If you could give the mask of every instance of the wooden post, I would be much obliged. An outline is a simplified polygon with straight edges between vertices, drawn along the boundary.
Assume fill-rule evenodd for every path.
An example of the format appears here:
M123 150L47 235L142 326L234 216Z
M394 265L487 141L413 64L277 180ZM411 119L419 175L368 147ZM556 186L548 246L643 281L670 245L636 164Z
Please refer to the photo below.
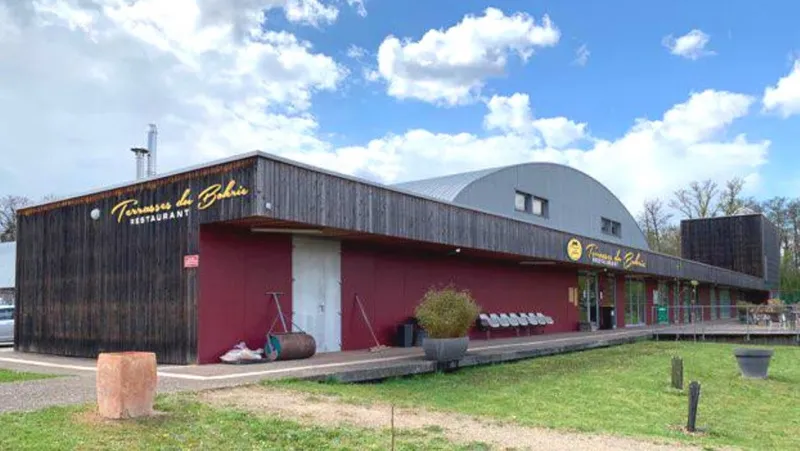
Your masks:
M692 381L689 386L689 406L688 415L687 430L690 432L696 432L696 424L697 412L700 394L701 385L696 381Z
M394 411L394 405L392 402L391 407L391 450L394 451L395 449L395 435L394 416L395 416Z
M672 387L681 390L683 389L683 360L679 357L672 357Z

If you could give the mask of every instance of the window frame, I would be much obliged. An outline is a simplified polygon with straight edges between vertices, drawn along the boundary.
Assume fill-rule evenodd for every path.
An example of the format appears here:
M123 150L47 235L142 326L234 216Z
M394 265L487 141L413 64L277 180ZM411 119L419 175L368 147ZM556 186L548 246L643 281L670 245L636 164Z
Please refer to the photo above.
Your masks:
M515 211L520 212L527 212L528 205L531 198L531 195L515 189L514 206ZM523 205L521 209L519 207L518 202L521 197Z
M515 188L514 207L515 212L525 213L544 218L549 218L549 200L543 197L534 195ZM524 201L524 208L520 209L517 202L522 198ZM535 205L540 205L540 211L536 213Z
M604 217L601 217L601 232L607 235L613 236L618 238L622 238L621 223L612 219ZM616 228L616 233L614 232ZM608 225L608 227L605 226Z

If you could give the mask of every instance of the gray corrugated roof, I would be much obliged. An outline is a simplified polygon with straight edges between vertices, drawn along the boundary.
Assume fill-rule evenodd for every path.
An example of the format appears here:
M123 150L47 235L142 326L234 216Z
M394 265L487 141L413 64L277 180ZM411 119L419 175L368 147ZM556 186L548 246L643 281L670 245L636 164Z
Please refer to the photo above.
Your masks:
M401 183L392 185L394 187L410 191L450 202L453 202L458 194L469 185L485 176L504 168L499 167L438 177Z
M7 242L5 243L0 243L0 288L8 288L15 287L15 274L16 252L16 242Z

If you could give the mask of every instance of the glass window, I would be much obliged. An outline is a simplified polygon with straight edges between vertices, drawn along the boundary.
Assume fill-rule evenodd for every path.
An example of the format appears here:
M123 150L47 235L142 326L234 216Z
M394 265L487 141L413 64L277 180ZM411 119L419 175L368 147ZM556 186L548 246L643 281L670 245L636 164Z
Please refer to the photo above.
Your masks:
M536 198L533 199L532 213L539 216L543 215L543 204L542 199Z
M3 309L1 310L0 311L0 320L13 320L13 317L14 313L13 309Z
M547 199L530 195L530 194L519 191L515 191L515 210L517 211L531 213L538 216L546 217L548 213L548 203Z
M601 231L606 234L617 236L621 236L621 225L618 221L614 221L610 219L606 218L601 218Z
M522 212L527 211L527 206L528 202L527 200L529 196L527 194L520 192L515 192L515 209Z
M730 318L731 312L731 304L730 291L727 289L719 289L719 303L720 313L719 317L726 319Z
M548 205L548 201L545 199L537 197L533 197L533 204L532 213L539 216L547 216Z
M668 305L668 287L667 283L663 281L658 282L657 290L654 297L654 304L657 305L664 305L664 306Z
M644 324L646 320L645 311L646 307L645 292L645 286L644 281L629 279L625 283L625 321L626 325L633 325Z

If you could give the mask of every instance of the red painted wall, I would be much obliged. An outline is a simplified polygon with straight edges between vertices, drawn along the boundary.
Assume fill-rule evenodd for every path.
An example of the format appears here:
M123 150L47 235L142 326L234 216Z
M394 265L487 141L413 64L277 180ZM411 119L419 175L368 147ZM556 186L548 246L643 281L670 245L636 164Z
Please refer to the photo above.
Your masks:
M274 302L265 292L272 291L284 292L279 298L288 322L291 318L291 289L292 285L291 264L292 245L290 235L273 235L252 233L234 229L202 226L200 235L199 295L198 308L198 363L217 363L220 356L240 341L245 341L250 349L263 348L266 333L276 317L277 311ZM275 331L282 331L281 325L277 323Z
M647 279L645 282L645 297L646 301L645 322L647 324L651 324L655 323L654 298L654 292L658 287L658 280Z
M371 244L344 242L342 247L342 345L344 350L368 348L375 345L354 300L357 293L382 344L395 344L396 326L414 314L414 309L426 290L433 285L455 284L459 288L470 290L476 301L487 312L540 311L554 318L555 324L546 330L552 332L576 330L578 318L577 308L569 302L568 287L577 287L577 271L543 266L522 266L511 263L472 259L463 255L451 256L414 252L398 247L379 247ZM475 339L486 337L475 329L472 335Z
M710 312L710 286L699 285L697 288L697 302L702 312L702 319L707 321L711 319Z
M617 307L616 312L617 328L625 328L625 312L626 302L625 279L624 275L619 274L616 278L617 286Z

